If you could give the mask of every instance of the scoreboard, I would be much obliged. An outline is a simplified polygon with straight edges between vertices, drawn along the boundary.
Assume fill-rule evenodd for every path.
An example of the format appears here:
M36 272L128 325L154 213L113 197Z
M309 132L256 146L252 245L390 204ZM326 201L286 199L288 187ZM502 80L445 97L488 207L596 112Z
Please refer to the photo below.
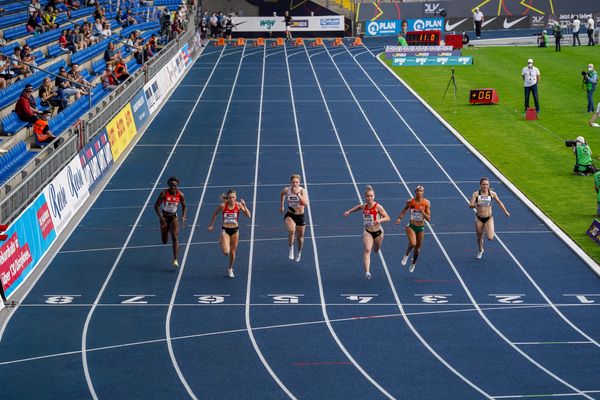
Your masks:
M408 31L405 38L409 46L439 46L441 41L441 31L437 30L430 30L426 31Z

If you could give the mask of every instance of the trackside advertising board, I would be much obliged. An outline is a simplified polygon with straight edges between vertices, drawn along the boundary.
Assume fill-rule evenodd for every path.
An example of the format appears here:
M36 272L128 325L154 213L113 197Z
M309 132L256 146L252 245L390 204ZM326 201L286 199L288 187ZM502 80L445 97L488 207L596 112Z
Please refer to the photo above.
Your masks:
M406 57L394 57L392 61L393 66L454 66L471 65L473 64L473 60L471 56L448 56L444 57L440 56L431 56L421 57L410 56Z
M36 199L10 226L6 232L9 238L0 245L0 277L2 286L7 297L11 295L35 268L57 236L49 208L43 192Z
M104 129L101 133L92 138L88 144L82 148L79 154L79 159L87 180L89 183L89 192L92 193L99 181L113 164L112 152L111 151L106 129Z
M345 29L344 24L344 17L340 15L332 15L328 16L292 16L290 30L298 32L305 31L309 32L320 31L342 31ZM234 25L234 32L285 32L285 24L283 16L273 16L271 17L235 17L231 19Z
M375 21L369 21L365 22L366 36L374 36L397 35L402 32L402 20L377 20ZM415 31L438 30L442 32L444 31L444 18L421 18L419 19L410 19L406 20L407 26L407 31Z

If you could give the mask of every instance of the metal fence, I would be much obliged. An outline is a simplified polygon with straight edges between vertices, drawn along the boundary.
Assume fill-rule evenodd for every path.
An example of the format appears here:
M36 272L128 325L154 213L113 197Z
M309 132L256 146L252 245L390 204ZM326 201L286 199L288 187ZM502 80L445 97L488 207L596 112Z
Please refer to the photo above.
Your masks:
M182 43L191 42L195 34L193 14L190 19L187 30L179 37L168 43L150 62L141 68L120 87L118 92L110 95L83 117L81 125L72 127L61 135L66 140L57 150L49 146L38 154L32 163L37 166L22 179L19 175L9 181L3 188L5 195L0 201L0 220L4 224L10 224L35 198L42 190L72 159L76 155L83 144L102 130L106 125L157 72L178 52Z

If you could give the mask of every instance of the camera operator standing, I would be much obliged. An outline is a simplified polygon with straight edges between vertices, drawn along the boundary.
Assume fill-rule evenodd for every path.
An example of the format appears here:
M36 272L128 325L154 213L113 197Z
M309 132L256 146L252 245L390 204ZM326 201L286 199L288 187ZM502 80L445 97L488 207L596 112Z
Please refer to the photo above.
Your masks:
M533 65L533 60L528 58L528 65L522 69L522 76L524 83L525 107L525 113L529 107L529 100L530 94L533 94L536 112L540 113L540 109L538 97L538 84L540 77L540 72L538 68Z
M587 112L594 112L594 102L593 98L596 87L598 80L598 73L594 69L594 65L589 63L587 72L582 70L583 81L586 87L587 95Z
M592 152L589 146L585 141L584 137L578 136L575 141L568 140L564 143L568 147L572 147L576 158L574 167L573 172L577 175L590 175L597 171L592 162Z
M594 20L591 15L586 24L587 33L588 37L588 46L593 46L595 45L593 37L594 31Z
M561 27L558 21L556 21L552 27L553 33L553 35L555 39L555 51L561 51L561 42L562 36Z

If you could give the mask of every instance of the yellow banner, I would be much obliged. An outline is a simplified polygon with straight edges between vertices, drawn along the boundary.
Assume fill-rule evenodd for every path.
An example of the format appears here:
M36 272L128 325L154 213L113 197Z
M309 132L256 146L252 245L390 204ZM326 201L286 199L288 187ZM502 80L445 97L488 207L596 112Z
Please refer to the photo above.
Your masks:
M111 151L113 155L113 160L117 161L119 157L136 134L137 130L131 109L130 102L106 125L107 132L111 147Z

